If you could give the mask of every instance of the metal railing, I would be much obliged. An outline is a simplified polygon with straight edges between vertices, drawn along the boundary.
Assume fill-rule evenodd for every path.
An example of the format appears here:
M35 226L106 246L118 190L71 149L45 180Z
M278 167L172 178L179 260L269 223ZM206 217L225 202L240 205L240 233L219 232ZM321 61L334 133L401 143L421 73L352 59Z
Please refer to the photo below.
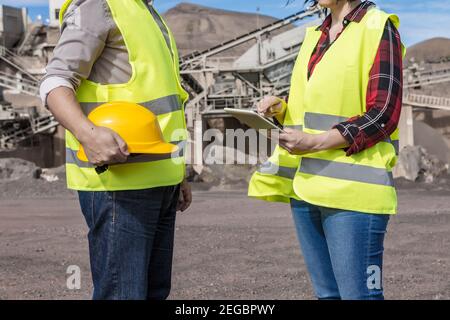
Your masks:
M29 79L37 82L38 80L37 78L27 71L27 68L22 58L21 57L5 47L0 45L0 59L7 63L9 65L23 75L29 78Z
M444 67L444 68L424 70L413 72L405 70L405 75L404 88L411 88L425 86L447 82L450 82L450 67Z
M45 133L50 131L58 126L59 124L52 115L46 115L36 118L31 118L29 121L29 125L23 128L18 129L14 128L11 128L7 130L0 131L0 149L13 149L21 142L31 138L36 134Z
M212 47L200 52L195 52L187 55L181 58L180 65L181 70L197 68L207 57L213 56L242 44L259 37L266 33L271 32L289 25L297 21L320 13L322 11L317 7L314 7L303 10L285 18L274 22L270 24L220 44Z
M403 100L404 104L416 107L432 108L437 109L450 111L450 98L433 96L426 95L412 94L406 94Z
M4 72L0 72L0 86L6 88L6 89L17 90L18 92L33 96L38 96L39 89L38 86L38 82L18 77Z

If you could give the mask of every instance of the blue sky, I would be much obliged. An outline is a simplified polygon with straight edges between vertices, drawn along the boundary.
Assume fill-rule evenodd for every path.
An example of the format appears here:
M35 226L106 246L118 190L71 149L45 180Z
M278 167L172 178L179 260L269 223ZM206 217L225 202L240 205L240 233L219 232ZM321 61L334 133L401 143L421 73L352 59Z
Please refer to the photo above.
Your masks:
M401 32L404 41L408 46L423 40L433 37L445 37L450 38L450 0L429 0L425 1L415 0L377 0L376 3L384 10L397 13L402 21ZM238 11L255 12L259 7L261 13L281 18L301 10L303 0L297 0L292 4L286 7L284 0L188 0L190 2L213 7ZM48 0L0 0L0 4L19 6L26 6L29 10L29 14L34 20L39 13L44 19L48 18ZM163 12L181 2L183 2L178 0L155 0L155 4L158 9Z

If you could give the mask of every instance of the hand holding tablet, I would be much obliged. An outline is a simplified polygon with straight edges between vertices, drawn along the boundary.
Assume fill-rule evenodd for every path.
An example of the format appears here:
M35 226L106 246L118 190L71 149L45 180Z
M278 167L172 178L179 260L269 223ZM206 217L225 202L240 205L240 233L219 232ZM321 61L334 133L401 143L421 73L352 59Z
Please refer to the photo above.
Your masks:
M274 129L280 132L284 132L282 125L275 121L269 118L264 117L257 112L253 110L234 109L230 108L225 108L224 111L230 114L237 119L248 126L254 129L259 130L270 130Z

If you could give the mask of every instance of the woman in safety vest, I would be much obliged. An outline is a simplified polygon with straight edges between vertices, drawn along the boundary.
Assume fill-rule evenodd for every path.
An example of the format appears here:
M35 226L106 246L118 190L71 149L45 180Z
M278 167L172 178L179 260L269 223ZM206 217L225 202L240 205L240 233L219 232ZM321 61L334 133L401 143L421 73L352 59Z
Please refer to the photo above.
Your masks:
M267 162L263 164L253 176L249 186L249 196L269 201L290 203L299 240L316 295L320 299L383 299L382 276L383 244L389 217L397 212L397 197L393 182L392 170L396 162L398 151L398 124L402 102L402 59L405 52L398 33L399 17L380 11L371 1L349 0L320 0L312 2L328 9L330 13L321 26L308 28L293 71L288 103L276 97L266 97L258 105L259 112L267 116L275 117L284 125L285 133L280 134L279 144Z

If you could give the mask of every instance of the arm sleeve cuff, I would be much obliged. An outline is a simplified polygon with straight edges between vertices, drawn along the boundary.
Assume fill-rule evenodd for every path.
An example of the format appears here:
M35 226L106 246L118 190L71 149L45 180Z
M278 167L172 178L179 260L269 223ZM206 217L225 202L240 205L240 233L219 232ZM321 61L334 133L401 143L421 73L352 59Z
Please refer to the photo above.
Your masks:
M45 107L48 107L47 102L47 98L49 93L53 90L59 87L66 87L72 89L75 93L75 90L73 86L70 81L64 78L55 76L54 76L46 78L44 81L43 80L40 86L40 97Z
M357 153L363 150L363 147L365 143L364 134L357 125L353 123L350 119L348 122L340 123L333 127L333 128L338 130L348 143L349 147L345 148L344 151L346 151L346 155L349 156L353 154Z

